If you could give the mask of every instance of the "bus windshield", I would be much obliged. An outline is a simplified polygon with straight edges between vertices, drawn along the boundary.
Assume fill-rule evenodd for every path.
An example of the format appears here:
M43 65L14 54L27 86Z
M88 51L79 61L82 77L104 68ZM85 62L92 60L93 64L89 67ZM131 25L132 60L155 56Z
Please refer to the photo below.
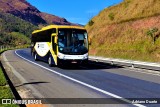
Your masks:
M64 28L66 29L59 29L58 32L58 45L59 49L58 47L60 53L72 55L75 54L80 55L84 54L88 52L88 41L87 34L86 30L74 29L68 29Z

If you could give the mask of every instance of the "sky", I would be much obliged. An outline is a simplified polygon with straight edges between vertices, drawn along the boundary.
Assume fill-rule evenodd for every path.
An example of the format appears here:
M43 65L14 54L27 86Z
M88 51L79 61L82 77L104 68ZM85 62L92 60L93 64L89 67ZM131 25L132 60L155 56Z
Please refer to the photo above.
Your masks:
M90 19L94 16L96 15L102 10L109 6L111 6L119 3L123 1L124 0L27 0L29 3L37 8L42 12L44 12L58 16L66 19L70 22L74 23L83 24L83 25L87 24Z

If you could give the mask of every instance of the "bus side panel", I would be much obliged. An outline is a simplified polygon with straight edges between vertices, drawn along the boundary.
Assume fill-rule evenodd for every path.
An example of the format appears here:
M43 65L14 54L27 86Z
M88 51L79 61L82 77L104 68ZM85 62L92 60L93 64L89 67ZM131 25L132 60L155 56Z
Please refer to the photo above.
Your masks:
M45 42L38 42L36 43L34 48L37 54L42 57L46 56L50 49L47 43Z

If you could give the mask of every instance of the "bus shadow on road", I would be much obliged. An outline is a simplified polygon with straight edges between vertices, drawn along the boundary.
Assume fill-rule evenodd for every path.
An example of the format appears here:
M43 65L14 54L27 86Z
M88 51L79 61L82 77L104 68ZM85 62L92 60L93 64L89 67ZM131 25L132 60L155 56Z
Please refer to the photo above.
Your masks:
M114 69L123 68L125 67L120 66L107 63L102 62L98 62L89 60L87 64L69 64L65 65L61 64L58 66L51 66L53 67L57 67L61 69L68 70L91 70L106 69ZM47 62L42 60L41 59L39 63L42 64L42 63L45 64L43 63L47 64Z
M41 81L39 82L31 82L25 83L18 85L14 86L17 87L18 87L26 85L33 85L31 84L35 85L39 84L50 83L48 82Z
M90 61L86 64L80 65L71 65L60 67L61 69L74 70L91 70L106 69L113 69L124 68L122 66L114 65L106 63L100 62Z

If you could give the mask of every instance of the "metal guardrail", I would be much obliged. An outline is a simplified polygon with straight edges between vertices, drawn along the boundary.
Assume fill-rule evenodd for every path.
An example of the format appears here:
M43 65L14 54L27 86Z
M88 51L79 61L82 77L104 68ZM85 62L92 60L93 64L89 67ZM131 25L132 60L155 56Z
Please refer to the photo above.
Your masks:
M11 46L7 45L9 46L5 45L0 45L0 52L4 51L5 50L14 49L27 48L29 46L18 45L20 46Z
M15 47L11 46L0 45L0 51L11 49L15 49L13 48Z
M114 65L129 66L127 67L140 68L144 69L153 70L160 71L160 63L155 63L145 62L139 61L127 60L119 59L107 58L101 57L89 56L89 60L95 61L98 62L108 63Z

